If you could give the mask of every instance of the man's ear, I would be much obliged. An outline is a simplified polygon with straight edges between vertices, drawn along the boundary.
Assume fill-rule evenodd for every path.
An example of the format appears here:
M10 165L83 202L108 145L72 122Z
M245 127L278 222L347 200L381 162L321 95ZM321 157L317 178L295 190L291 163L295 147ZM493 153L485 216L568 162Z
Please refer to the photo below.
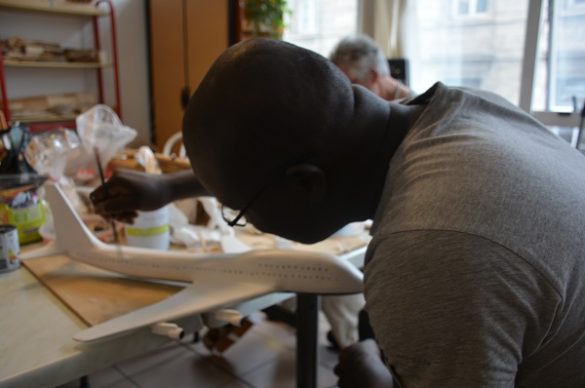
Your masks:
M307 195L308 201L313 203L321 201L325 196L327 188L327 179L324 171L319 167L312 164L303 163L301 164L297 164L288 168L286 172L286 175L292 183L298 186Z

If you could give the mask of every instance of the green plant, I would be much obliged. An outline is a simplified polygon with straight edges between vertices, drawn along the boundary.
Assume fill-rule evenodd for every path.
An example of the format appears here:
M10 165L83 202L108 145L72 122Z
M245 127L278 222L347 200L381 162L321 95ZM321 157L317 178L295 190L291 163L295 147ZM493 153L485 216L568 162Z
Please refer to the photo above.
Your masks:
M244 11L245 18L251 25L251 32L252 36L270 36L274 38L281 38L285 26L284 21L284 14L291 12L287 7L287 0L245 0Z

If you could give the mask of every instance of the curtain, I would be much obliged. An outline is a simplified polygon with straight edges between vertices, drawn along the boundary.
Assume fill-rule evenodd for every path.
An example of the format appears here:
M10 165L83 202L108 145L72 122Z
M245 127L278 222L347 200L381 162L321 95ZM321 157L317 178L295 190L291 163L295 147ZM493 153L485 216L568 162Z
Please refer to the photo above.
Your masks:
M385 54L389 58L402 58L406 57L406 32L408 28L409 10L409 6L412 1L406 0L361 0L360 9L360 28L361 32L372 37L380 46Z

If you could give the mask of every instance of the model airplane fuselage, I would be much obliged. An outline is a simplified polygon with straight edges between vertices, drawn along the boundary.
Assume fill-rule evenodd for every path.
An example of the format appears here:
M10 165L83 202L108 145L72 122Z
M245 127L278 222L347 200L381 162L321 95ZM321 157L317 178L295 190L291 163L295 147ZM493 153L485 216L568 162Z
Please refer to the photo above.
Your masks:
M166 300L100 324L79 333L74 338L81 341L92 341L116 335L130 330L232 305L255 296L282 291L322 294L348 294L362 292L362 273L351 264L334 256L316 252L304 252L289 250L251 250L243 253L201 254L177 251L159 251L123 246L116 246L103 243L92 234L73 209L57 185L46 184L46 193L53 215L57 246L60 252L66 254L71 258L100 268L135 277L180 281L192 283L188 287Z
M66 253L72 259L115 272L137 277L189 282L206 282L223 281L267 284L274 287L275 291L287 291L322 294L343 294L361 292L362 288L361 274L351 265L329 255L316 253L270 250L260 250L237 254L207 254L200 257L195 253L167 252L127 247L115 247L96 240L93 247L78 249L68 249Z

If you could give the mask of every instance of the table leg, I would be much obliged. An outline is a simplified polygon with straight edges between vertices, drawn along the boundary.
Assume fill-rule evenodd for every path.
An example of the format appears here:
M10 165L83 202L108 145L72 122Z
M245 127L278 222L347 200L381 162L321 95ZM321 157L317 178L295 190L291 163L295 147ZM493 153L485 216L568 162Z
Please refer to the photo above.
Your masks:
M297 332L296 375L298 388L315 388L317 385L317 374L318 328L319 296L311 294L303 294L299 293L297 296Z

